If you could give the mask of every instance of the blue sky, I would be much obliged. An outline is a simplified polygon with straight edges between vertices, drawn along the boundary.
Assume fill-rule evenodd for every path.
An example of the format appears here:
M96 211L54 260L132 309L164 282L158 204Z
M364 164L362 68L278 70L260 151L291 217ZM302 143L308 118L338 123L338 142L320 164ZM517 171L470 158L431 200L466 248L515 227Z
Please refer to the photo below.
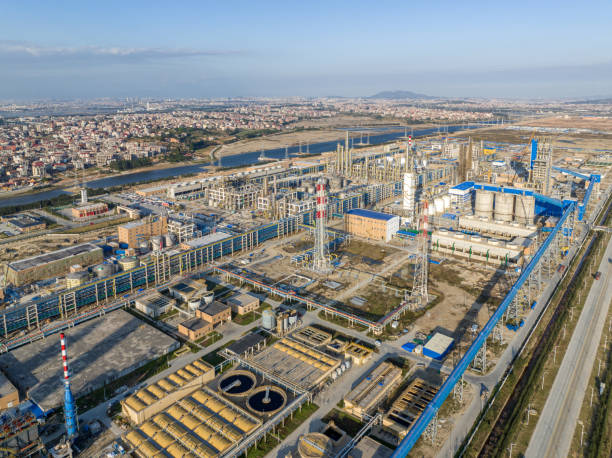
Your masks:
M460 1L402 2L372 1L235 1L165 2L150 1L58 2L22 0L2 3L0 18L0 99L79 98L106 97L185 97L370 95L382 90L409 90L433 95L532 98L612 95L612 2L480 2Z

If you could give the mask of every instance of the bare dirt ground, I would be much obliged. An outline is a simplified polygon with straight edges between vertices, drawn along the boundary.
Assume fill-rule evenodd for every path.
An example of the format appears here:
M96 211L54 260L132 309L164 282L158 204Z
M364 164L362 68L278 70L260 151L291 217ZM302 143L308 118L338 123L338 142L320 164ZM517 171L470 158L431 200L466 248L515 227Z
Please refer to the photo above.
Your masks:
M566 128L591 129L595 130L608 131L612 132L612 118L596 117L560 116L545 118L519 123L525 125L541 127Z

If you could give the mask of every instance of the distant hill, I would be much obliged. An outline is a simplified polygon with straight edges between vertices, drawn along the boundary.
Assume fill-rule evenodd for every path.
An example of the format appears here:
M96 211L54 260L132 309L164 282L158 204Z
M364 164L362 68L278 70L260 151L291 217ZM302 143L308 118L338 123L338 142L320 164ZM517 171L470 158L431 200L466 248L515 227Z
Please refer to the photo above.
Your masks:
M566 104L570 105L585 104L607 104L605 105L612 103L612 98L602 98L600 99L596 99L584 100L568 102Z
M368 97L372 99L434 99L435 97L430 96L423 94L416 93L411 91L406 91L399 90L395 91L383 91L376 94Z

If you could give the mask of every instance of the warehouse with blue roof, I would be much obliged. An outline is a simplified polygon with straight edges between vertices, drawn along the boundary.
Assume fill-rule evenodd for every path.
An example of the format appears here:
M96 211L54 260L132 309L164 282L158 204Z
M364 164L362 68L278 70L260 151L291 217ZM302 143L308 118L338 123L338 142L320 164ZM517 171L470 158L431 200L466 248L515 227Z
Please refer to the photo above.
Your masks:
M391 240L392 236L399 230L400 222L400 217L395 215L364 209L354 209L348 211L345 215L345 228L348 233L356 236L374 240L379 240L387 242Z

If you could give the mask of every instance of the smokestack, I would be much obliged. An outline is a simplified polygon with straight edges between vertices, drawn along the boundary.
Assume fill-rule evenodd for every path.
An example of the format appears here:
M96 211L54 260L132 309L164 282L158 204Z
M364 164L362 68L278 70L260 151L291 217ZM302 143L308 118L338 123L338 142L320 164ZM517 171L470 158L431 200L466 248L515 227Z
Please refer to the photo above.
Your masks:
M345 173L349 173L349 156L350 152L349 143L349 132L347 129L346 133L345 142L345 152L344 150L345 156L345 161L344 168Z
M64 400L65 422L67 437L70 439L76 436L78 431L78 421L76 411L76 405L70 386L70 382L67 361L67 354L66 350L65 337L64 333L60 333L61 351L63 366L65 391Z

